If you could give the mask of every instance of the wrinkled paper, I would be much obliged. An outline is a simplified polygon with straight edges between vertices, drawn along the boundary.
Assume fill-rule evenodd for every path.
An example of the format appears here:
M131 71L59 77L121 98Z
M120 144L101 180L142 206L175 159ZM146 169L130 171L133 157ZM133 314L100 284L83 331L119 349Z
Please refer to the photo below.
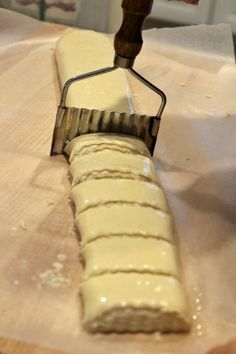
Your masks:
M203 354L212 347L236 337L236 278L235 274L236 260L236 103L236 72L231 31L227 25L211 26L195 26L147 31L144 35L145 45L135 64L135 69L166 93L168 101L166 109L163 115L154 157L161 182L165 190L174 219L180 251L183 274L194 318L192 332L187 335L89 335L81 329L78 292L80 273L78 258L79 248L73 228L73 212L67 200L69 182L66 176L68 165L63 156L49 158L51 139L60 92L53 53L56 41L61 35L63 28L55 25L44 24L21 15L0 10L0 81L0 129L1 133L0 218L1 239L0 254L0 312L0 336L56 349L68 353L112 353L122 353ZM136 110L148 114L156 113L159 102L158 97L133 79L128 78ZM60 267L60 277L53 276ZM59 262L62 266L54 266Z

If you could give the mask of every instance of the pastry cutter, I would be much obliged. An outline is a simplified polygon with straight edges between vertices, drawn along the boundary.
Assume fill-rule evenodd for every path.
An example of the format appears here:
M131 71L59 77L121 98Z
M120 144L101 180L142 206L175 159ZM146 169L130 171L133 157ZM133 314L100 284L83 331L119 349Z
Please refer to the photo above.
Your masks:
M153 0L122 0L123 16L123 20L120 28L116 34L114 40L114 45L115 53L113 66L107 67L71 78L65 84L62 91L61 100L57 112L51 151L51 155L59 154L63 153L64 146L75 137L84 134L103 132L117 133L129 135L143 139L152 155L154 150L162 114L166 104L166 97L163 91L159 89L133 69L135 59L141 50L143 42L142 37L142 26L146 17L151 11ZM67 93L71 85L78 81L88 79L92 77L114 71L119 68L127 69L129 73L146 86L160 96L161 102L156 116L113 112L109 111L102 111L84 108L66 107L66 99Z

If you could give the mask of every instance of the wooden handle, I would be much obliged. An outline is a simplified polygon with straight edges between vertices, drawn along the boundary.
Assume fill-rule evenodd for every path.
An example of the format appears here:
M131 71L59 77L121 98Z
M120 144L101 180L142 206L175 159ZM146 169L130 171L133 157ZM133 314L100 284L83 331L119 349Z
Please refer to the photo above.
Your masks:
M142 47L143 42L142 37L142 26L144 21L148 14L150 14L153 2L153 0L122 0L123 16L123 20L120 28L115 36L114 43L114 48L117 56L127 59L134 59L139 53Z

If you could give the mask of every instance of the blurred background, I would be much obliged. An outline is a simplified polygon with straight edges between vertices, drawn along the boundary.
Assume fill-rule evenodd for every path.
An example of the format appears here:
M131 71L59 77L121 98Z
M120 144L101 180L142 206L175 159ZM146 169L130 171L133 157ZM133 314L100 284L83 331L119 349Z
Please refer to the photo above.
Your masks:
M68 25L82 27L110 33L117 30L121 21L121 0L0 0L0 6L9 9L23 13L45 21L50 21ZM173 26L195 24L209 24L226 23L231 24L235 37L236 35L236 0L201 0L198 6L190 5L179 1L171 0L154 0L154 4L151 16L145 24L145 28L154 27Z

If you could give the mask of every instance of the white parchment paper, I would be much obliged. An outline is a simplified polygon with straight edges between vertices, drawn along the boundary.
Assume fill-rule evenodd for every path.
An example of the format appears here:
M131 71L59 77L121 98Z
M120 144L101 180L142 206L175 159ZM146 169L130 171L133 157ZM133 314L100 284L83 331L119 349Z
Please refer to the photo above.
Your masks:
M153 30L146 33L144 47L136 62L136 70L163 90L167 94L168 102L161 124L154 159L174 217L183 267L183 273L194 317L192 334L182 336L138 335L88 335L81 329L78 293L80 272L78 258L78 245L73 228L73 213L67 201L67 163L62 156L53 159L48 158L59 95L59 89L53 52L56 41L63 31L58 26L43 24L23 16L0 10L0 43L1 47L0 78L0 148L1 154L0 189L0 231L1 237L0 256L0 336L61 350L65 353L102 354L108 353L125 354L139 353L186 354L203 354L215 345L236 337L236 153L235 145L236 137L236 77L231 34L228 26L197 26L174 29ZM157 96L130 78L130 85L136 110L151 114L156 112L158 104ZM69 279L69 286L53 288L48 281L42 283L40 275L52 270L57 257L61 253L66 256L61 279Z

